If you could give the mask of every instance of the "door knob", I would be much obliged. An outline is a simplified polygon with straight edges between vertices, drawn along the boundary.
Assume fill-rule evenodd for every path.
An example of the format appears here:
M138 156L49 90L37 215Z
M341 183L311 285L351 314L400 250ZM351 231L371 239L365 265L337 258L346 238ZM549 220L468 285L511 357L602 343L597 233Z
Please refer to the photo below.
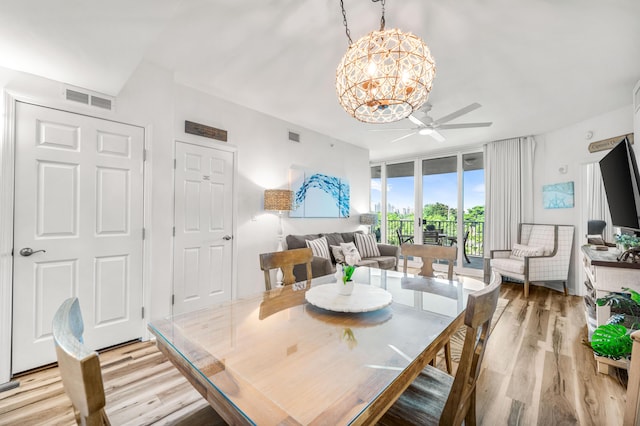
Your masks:
M229 235L225 235L223 238L224 240L228 240L227 241L232 239L233 238Z
M20 255L25 256L30 256L33 254L40 252L46 252L46 250L40 250L34 251L30 248L28 247L20 250Z

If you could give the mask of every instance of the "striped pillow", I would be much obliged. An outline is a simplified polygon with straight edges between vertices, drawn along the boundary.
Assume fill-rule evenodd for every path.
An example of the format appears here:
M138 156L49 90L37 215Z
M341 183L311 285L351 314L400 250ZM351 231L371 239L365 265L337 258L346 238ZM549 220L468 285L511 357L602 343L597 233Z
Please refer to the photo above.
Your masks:
M330 256L329 249L326 237L322 237L317 239L311 240L306 240L306 246L312 249L312 252L314 256L325 258L330 260Z
M368 234L354 233L355 242L359 252L363 258L379 257L380 253L375 236L372 234Z

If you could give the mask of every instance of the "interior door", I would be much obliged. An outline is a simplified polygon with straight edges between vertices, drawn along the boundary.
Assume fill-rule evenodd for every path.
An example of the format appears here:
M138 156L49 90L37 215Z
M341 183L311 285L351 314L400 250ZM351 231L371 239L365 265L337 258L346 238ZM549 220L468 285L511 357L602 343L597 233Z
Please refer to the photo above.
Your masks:
M98 349L140 337L144 329L142 317L143 201L143 154L144 130L138 127L19 102L16 106L15 203L12 358L12 372L16 373L55 361L54 345L51 336L51 323L55 311L64 299L75 295L79 298L84 322L84 339L89 348Z
M175 231L174 254L174 313L191 311L213 303L218 303L231 298L232 243L232 207L234 154L230 152L176 141L175 184Z

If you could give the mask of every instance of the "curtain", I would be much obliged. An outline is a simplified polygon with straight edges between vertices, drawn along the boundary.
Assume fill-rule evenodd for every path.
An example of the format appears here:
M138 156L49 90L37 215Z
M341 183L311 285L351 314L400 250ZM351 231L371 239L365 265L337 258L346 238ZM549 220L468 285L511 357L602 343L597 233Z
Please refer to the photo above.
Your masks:
M510 249L517 240L518 224L522 222L531 222L533 218L533 169L536 143L533 137L522 137L493 142L485 145L486 212L485 217L486 224L485 233L485 257L490 257L490 250Z
M587 203L586 205L587 213L587 220L604 220L607 224L604 233L604 237L605 241L613 241L613 227L608 204L600 170L599 163L591 163L586 165L586 183L585 187L586 193L585 199Z

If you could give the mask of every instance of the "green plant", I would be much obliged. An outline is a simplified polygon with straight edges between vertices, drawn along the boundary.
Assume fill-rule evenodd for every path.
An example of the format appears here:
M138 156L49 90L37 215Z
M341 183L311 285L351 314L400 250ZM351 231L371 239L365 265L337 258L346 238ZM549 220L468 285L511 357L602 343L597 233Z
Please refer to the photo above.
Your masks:
M616 243L620 244L626 250L632 247L640 246L640 238L634 235L624 234L616 234L615 239Z
M637 321L640 316L640 293L628 288L623 288L622 290L629 293L612 293L602 298L595 300L598 306L608 305L618 311L610 317L606 324L597 327L592 336L591 342L591 346L597 355L615 359L625 358L630 356L632 347L631 333L640 328L640 323Z
M343 278L343 283L346 284L346 282L351 281L351 279L356 267L355 265L343 265L343 275L342 280Z

